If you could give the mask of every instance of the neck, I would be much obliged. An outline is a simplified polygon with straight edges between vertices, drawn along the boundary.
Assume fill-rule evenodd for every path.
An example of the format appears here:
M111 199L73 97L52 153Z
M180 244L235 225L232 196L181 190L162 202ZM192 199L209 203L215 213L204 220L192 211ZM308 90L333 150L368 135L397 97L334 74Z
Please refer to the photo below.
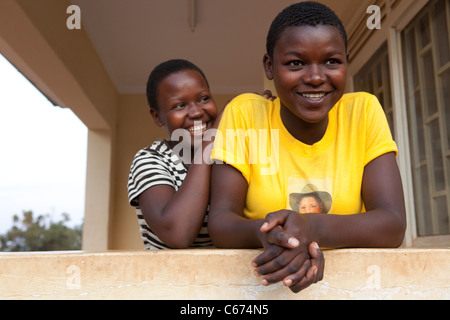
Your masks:
M324 119L318 122L313 123L307 122L298 117L292 113L287 108L282 106L280 113L281 119L284 125L290 134L295 138L303 143L308 145L312 145L316 143L322 139L327 129L328 125L328 116Z

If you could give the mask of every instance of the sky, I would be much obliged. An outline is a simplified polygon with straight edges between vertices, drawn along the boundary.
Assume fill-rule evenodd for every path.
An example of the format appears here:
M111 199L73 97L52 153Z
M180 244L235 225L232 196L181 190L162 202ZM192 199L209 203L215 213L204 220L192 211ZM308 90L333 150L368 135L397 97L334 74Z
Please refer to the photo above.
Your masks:
M85 182L87 151L87 128L70 109L56 107L0 54L0 234L4 234L13 225L12 218L15 214L22 216L23 210L32 210L34 215L49 215L53 221L61 221L63 212L69 214L70 219L69 226L81 225L84 214Z

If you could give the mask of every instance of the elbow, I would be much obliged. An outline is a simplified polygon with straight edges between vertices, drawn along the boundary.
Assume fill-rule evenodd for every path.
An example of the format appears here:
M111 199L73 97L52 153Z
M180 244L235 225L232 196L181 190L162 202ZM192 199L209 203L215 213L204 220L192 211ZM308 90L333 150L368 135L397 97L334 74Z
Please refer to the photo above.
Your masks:
M172 225L167 225L159 234L161 235L157 235L169 248L174 249L185 249L189 248L193 241L194 241L195 237L190 231L185 228L179 227Z
M225 247L223 243L220 239L221 239L221 231L219 227L218 228L217 218L214 218L210 216L208 222L208 232L213 244L216 248L225 248Z
M211 236L210 234L212 242L215 248L222 249L232 248L226 241L222 241L221 239L216 236Z
M216 214L210 211L210 213L208 221L208 232L212 241L214 246L217 248L229 248L229 245L227 245L226 237L224 236L224 232L220 217Z
M177 236L173 236L175 237L171 237L171 239L168 239L164 241L167 246L172 249L185 249L189 248L193 241L194 240L187 239L183 239Z
M399 227L396 238L394 240L394 245L393 247L397 248L401 246L403 242L406 230L406 223L403 224L403 225Z
M212 237L211 240L212 238L212 242L215 248L220 249L226 249L230 247L228 246L224 243L219 240L214 240Z
M401 246L403 242L404 238L404 233L402 234L399 233L397 236L393 236L391 240L384 246L387 248L397 248Z
M141 210L147 225L151 230L159 239L162 242L171 249L184 249L189 248L192 243L195 239L200 229L203 220L199 222L200 225L197 230L193 230L197 227L193 224L190 224L184 220L180 220L176 215L170 214L150 215L143 207Z
M401 246L403 242L406 231L407 224L406 221L405 215L401 215L391 223L391 231L389 239L390 239L388 245L387 243L386 247L397 248Z
M175 242L167 244L169 248L174 249L188 249L190 245L190 243L188 242L179 241L175 241Z

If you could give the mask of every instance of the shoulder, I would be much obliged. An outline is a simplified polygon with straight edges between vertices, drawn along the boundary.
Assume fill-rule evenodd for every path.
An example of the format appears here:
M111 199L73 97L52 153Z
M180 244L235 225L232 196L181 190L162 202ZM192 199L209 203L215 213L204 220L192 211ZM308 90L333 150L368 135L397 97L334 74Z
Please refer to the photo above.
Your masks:
M231 100L224 110L224 114L223 118L236 120L241 119L245 122L253 122L257 118L267 118L271 114L275 104L271 101L259 95L250 93L246 93L238 96Z
M253 93L246 93L239 95L232 100L230 102L227 106L228 107L241 110L250 110L258 106L264 106L269 105L271 101L257 94Z
M370 116L374 113L378 113L383 110L381 105L376 96L372 94L364 92L357 92L353 93L348 93L343 95L337 104L336 112L338 113L350 115L355 116L359 114L364 117Z
M131 171L133 171L145 164L156 167L168 167L172 165L177 165L179 161L173 157L172 150L166 141L162 140L163 141L156 141L150 146L144 148L140 150L135 154L131 167Z
M166 157L170 155L172 150L168 144L165 140L161 140L159 141L154 141L153 144L147 147L143 148L136 153L134 159L140 159L149 157L162 158Z
M135 204L137 202L130 202L140 195L140 193L153 186L160 185L168 185L177 188L183 183L187 170L180 159L173 154L172 150L165 140L162 141L156 141L150 146L142 149L137 152L130 168L128 184L128 188L130 203Z
M347 93L343 95L339 101L339 103L350 106L353 105L363 105L377 101L378 103L377 97L372 94L365 92L355 92L353 93Z
M166 140L156 140L158 141L154 141L152 145L145 148L141 150L143 153L164 155L169 154L172 152L172 148L171 148Z
M269 100L260 95L252 93L245 93L237 96L233 99L232 99L230 103L233 104L242 104L255 102L258 103L264 103Z

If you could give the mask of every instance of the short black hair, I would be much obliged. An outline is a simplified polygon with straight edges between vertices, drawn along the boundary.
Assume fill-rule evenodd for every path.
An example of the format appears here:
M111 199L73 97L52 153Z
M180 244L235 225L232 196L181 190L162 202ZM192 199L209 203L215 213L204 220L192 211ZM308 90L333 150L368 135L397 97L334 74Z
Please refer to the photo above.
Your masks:
M159 110L157 103L157 98L159 86L162 81L170 75L176 73L187 70L193 70L199 72L205 80L209 89L209 84L207 80L205 75L201 69L193 63L183 59L172 59L161 63L154 68L150 74L147 83L146 92L148 104L151 109Z
M312 1L306 1L304 2L296 3L286 8L278 14L271 24L266 41L266 50L269 57L273 58L273 53L274 47L282 32L288 27L311 26L315 27L320 25L337 27L345 43L345 49L347 53L347 34L342 22L333 10L320 3Z

